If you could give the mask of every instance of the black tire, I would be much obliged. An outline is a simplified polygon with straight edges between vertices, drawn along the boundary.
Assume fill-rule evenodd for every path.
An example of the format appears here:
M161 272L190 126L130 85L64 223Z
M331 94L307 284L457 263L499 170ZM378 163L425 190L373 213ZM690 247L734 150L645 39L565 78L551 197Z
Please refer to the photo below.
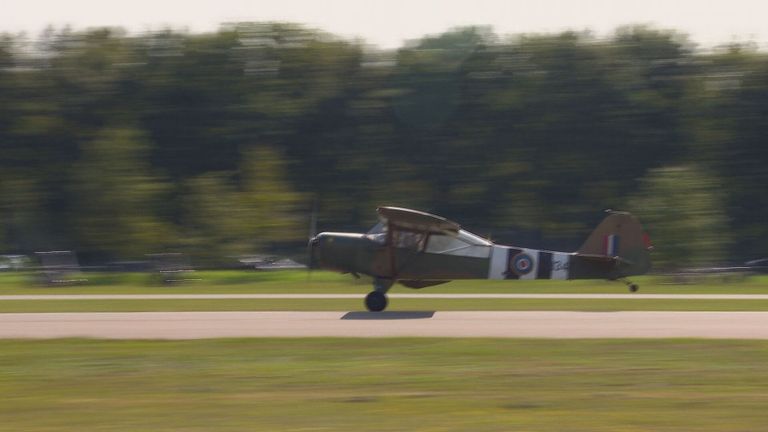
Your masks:
M388 301L386 296L384 293L373 291L368 294L365 299L365 305L368 310L372 312L378 312L382 311L387 307Z
M638 291L639 290L639 286L636 284L630 284L629 287L630 292L632 292L633 293Z

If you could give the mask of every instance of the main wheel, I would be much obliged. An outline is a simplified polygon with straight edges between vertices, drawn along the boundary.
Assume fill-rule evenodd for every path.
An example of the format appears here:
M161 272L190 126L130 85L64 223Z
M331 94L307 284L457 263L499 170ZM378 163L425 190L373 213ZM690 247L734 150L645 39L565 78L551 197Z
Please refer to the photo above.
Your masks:
M629 291L633 293L638 291L639 290L639 286L638 285L633 283L629 285Z
M387 307L388 301L386 296L383 292L373 291L366 296L365 301L365 305L368 310L374 312L378 312L382 311Z

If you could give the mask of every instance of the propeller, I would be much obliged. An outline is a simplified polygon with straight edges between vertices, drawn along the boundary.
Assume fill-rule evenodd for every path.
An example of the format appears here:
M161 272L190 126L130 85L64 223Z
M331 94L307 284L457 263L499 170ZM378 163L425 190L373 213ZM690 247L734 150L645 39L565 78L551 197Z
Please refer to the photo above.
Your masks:
M310 215L309 232L307 247L307 267L308 269L307 280L310 280L314 264L312 249L313 249L313 241L317 233L317 201L316 197L313 201L312 208Z
M313 239L317 234L317 203L316 199L313 203L310 219L309 236L309 240Z

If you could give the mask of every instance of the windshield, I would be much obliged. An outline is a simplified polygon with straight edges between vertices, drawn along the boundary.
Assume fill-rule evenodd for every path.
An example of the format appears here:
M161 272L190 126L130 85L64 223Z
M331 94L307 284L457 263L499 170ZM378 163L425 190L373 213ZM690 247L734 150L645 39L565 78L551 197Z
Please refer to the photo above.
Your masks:
M387 229L387 225L383 222L379 222L370 229L367 233L368 234L377 234L386 233Z
M364 236L364 237L383 245L386 241L387 226L384 222L379 222L370 229Z
M488 246L492 246L491 242L483 238L469 232L462 230L460 230L458 234L458 238L470 244L475 245Z

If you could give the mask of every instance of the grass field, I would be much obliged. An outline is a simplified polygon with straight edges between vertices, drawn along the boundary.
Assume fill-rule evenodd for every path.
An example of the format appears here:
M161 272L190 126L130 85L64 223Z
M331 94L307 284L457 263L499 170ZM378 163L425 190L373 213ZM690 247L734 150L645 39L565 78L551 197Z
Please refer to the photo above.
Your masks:
M160 285L151 283L150 275L138 273L120 274L85 273L88 283L82 285L46 287L30 283L32 274L5 274L0 277L0 295L43 294L257 294L272 293L359 294L361 297L371 289L370 280L325 272L314 272L310 277L303 271L256 272L240 271L194 272L194 280L174 285ZM389 309L394 310L536 310L613 311L623 310L762 311L768 310L768 300L612 299L403 299L391 298ZM107 311L259 311L364 310L362 299L296 299L162 300L158 299L138 300L6 300L0 301L0 312L84 312ZM627 293L626 288L620 282L599 280L581 281L540 281L456 281L418 291L395 285L390 293ZM647 276L632 279L641 285L641 293L688 294L768 294L768 277L760 276L722 279L713 277L700 279L697 284L671 284L668 278Z
M0 274L0 295L45 294L286 294L302 293L323 294L358 294L362 296L371 289L370 280L326 272L284 271L261 272L245 271L194 272L192 281L169 285L151 284L151 275L139 273L115 274L84 273L87 283L69 286L42 286L31 282L35 274ZM362 299L264 299L212 300L208 299L186 300L6 300L0 301L0 312L70 312L209 311L264 311L363 310ZM551 310L593 311L646 310L755 311L768 310L767 300L583 299L401 299L392 298L389 308L395 310ZM457 281L416 291L395 284L391 293L615 293L627 293L621 282L600 280L578 281L540 281ZM670 284L668 278L646 276L632 279L641 285L641 293L666 294L768 294L768 276L737 278L707 277L694 284Z
M768 425L768 341L656 340L413 339L274 339L268 338L183 341L124 341L65 339L39 341L0 340L0 431L429 431L757 431ZM87 274L88 285L43 288L29 283L29 275L0 275L0 294L321 293L366 293L370 282L317 271L309 281L305 272L200 272L198 281L169 286L149 285L145 274L111 275ZM768 310L768 300L506 299L391 299L390 310ZM363 310L361 299L241 299L233 300L0 300L0 312L231 310ZM428 293L625 293L621 283L601 281L460 281L423 290ZM768 279L762 276L736 280L706 279L697 284L673 285L663 278L636 278L645 293L768 293ZM392 292L415 293L407 288L396 287Z
M87 283L70 286L42 286L34 282L34 274L16 273L0 274L0 295L25 294L110 294L206 293L365 293L371 289L371 282L369 278L356 279L351 276L321 271L309 273L305 271L211 271L191 273L189 282L169 285L157 284L151 275L144 273L84 273L78 276L87 279ZM472 280L468 281L454 281L446 284L425 288L424 292L443 293L626 293L626 287L621 282L601 280L555 281L546 280L526 281L511 281ZM630 279L640 285L642 293L768 293L768 276L745 276L727 275L721 276L700 277L693 283L675 283L671 278L656 276L645 276ZM396 284L392 292L416 292Z
M734 300L656 299L640 300L626 299L408 299L392 298L388 310L407 311L524 311L528 310L591 311L599 312L618 311L768 311L768 300ZM258 299L192 300L184 299L158 300L0 300L0 313L59 312L153 312L176 311L365 311L362 299Z
M102 341L65 339L48 341L0 341L0 431L180 431L678 431L758 431L768 425L768 368L768 341L619 340L542 341L538 340L352 339L239 339L196 341Z

